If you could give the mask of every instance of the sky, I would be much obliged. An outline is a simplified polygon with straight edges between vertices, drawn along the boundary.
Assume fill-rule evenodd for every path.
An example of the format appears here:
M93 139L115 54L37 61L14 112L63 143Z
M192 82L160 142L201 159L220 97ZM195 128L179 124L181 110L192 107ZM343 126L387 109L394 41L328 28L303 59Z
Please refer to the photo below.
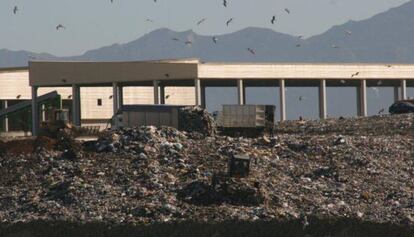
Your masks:
M177 31L185 31L191 29L202 35L217 35L234 32L250 26L271 28L276 31L293 35L302 35L307 37L323 33L334 25L342 24L350 20L356 21L368 18L409 1L407 0L239 0L228 0L228 7L224 7L221 0L157 0L157 4L152 0L116 0L112 3L108 0L0 0L0 47L12 50L27 50L40 53L45 52L60 56L69 56L81 54L89 50L117 43L126 43L136 39L147 33L159 28L167 28ZM278 21L274 25L270 24L270 19L275 14ZM234 18L233 22L228 28L224 23L230 18ZM55 27L59 24L65 25L66 29L57 31ZM203 24L197 27L196 22L206 17ZM17 14L13 14L13 9L16 5L19 9ZM285 13L284 8L290 9L290 14Z

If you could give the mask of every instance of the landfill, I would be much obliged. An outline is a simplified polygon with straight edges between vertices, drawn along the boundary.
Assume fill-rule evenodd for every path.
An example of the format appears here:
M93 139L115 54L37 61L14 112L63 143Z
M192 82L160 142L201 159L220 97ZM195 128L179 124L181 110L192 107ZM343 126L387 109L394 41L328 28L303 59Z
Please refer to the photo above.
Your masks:
M391 223L414 227L414 114L405 114L359 118L346 118L317 121L290 121L277 124L274 134L251 138L223 136L212 131L212 127L195 131L184 131L169 127L156 127L152 126L120 129L103 133L97 141L81 143L63 135L54 140L42 138L30 141L10 141L0 142L0 223L24 223L39 221L101 222L111 224L127 223L132 224L172 223L187 221L214 223L226 221L299 220L305 228L308 224L307 218L341 219L346 218L377 223ZM247 177L232 177L227 175L228 159L236 154L250 156L250 171ZM23 143L26 147L25 152L15 152Z

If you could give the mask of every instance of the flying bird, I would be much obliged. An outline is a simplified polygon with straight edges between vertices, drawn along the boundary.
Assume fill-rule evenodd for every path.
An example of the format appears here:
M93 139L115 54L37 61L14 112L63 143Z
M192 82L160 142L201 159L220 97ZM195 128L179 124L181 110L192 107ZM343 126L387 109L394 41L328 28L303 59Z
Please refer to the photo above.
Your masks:
M348 30L343 31L348 35L350 35L348 36L352 35L352 31Z
M212 39L215 44L217 44L218 38L214 36L213 35Z
M296 47L301 47L301 44L296 44Z
M383 108L380 110L379 110L378 114L380 114L384 113L385 109Z
M223 6L226 7L227 7L228 2L226 1L228 0L223 0Z
M341 85L342 84L345 84L346 82L346 80L342 80L344 79L340 80Z
M146 22L150 22L152 23L155 22L151 19L146 19Z
M284 9L286 13L290 14L291 13L289 9L287 8Z
M16 14L17 14L18 10L19 10L17 6L16 5L13 9L13 13Z
M191 41L187 41L184 43L188 46L192 46L192 42Z
M305 97L303 96L299 96L299 101L304 101L305 99Z
M359 72L357 72L353 74L352 73L351 78L359 75Z
M197 25L199 25L203 23L206 19L207 18L204 18L200 20L197 22Z
M334 44L330 47L337 49L340 47Z
M276 16L274 15L271 20L271 22L273 25L276 21Z
M377 83L378 86L381 86L383 84L382 80L379 80Z
M227 26L229 26L229 25L233 20L233 18L230 18L226 23Z
M301 35L297 36L298 39L300 40L304 37Z
M66 29L65 26L64 26L61 24L60 24L56 26L56 30L62 29Z
M247 48L247 49L251 54L255 55L256 54L255 50L251 48Z
M173 41L179 41L179 39L177 38L172 38Z

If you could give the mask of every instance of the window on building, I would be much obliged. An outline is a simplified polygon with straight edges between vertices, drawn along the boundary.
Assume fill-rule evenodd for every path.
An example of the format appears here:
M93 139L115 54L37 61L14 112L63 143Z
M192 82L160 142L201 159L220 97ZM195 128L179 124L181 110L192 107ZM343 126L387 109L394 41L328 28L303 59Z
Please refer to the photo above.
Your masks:
M97 99L97 106L102 106L102 99Z

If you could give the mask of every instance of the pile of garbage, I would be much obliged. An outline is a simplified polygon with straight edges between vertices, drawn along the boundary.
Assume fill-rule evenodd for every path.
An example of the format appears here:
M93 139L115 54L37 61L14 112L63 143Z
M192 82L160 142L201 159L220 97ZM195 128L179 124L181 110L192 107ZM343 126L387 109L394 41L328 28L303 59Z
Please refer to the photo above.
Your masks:
M333 121L308 122L311 132L297 128L298 122L287 124L271 137L264 136L252 138L219 136L196 136L192 133L165 127L140 127L107 132L96 142L84 144L83 150L73 149L77 159L67 159L62 155L66 151L57 149L45 149L29 154L11 155L7 152L0 156L0 221L5 223L28 222L39 220L52 220L82 222L102 222L110 224L130 223L135 224L162 223L189 221L207 222L274 220L301 220L305 229L308 224L305 220L309 217L316 217L320 219L341 219L346 218L377 223L393 223L414 227L414 139L412 127L413 118L406 115L385 117L374 117L361 120L349 119ZM248 176L243 178L227 176L228 160L237 153L250 157L250 171ZM363 133L365 129L382 132ZM353 130L347 129L348 124L354 124ZM326 131L318 135L317 130Z
M179 129L188 132L198 132L205 135L211 136L216 133L216 125L213 117L204 109L200 107L191 106L189 107L181 108L179 114L179 122L180 120Z

